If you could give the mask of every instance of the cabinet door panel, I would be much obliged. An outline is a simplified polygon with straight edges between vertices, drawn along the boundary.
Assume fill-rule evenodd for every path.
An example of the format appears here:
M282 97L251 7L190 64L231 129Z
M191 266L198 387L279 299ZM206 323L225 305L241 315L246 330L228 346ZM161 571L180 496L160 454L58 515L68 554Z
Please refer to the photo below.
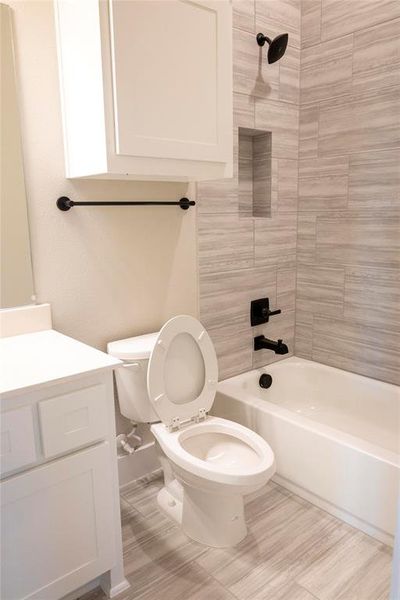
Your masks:
M226 132L230 135L231 75L225 66L231 62L225 59L231 51L230 6L226 1L214 0L136 0L132 3L121 0L111 0L111 37L113 72L116 149L119 155L144 156L215 161L229 160L230 142Z
M2 558L1 597L10 600L28 599L33 600L54 600L72 591L111 568L114 558L113 535L113 506L111 489L109 448L107 442L100 445L11 478L1 483L1 550Z
M98 384L39 402L39 411L44 455L48 458L64 453L99 440L105 437L107 432L106 414L107 392L105 384Z
M17 409L4 412L1 416L1 422L0 443L1 447L0 456L0 466L1 474L17 469L35 462L37 458L35 443L35 439L32 409L31 405Z

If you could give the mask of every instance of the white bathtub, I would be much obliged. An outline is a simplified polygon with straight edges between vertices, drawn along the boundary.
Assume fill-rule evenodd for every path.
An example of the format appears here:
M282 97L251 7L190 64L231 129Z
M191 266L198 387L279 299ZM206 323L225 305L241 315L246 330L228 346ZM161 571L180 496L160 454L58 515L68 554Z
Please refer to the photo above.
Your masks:
M283 486L385 543L392 544L396 523L396 502L399 489L400 461L400 388L395 386L293 356L277 363L220 382L212 413L239 422L254 430L268 441L275 453L277 465L277 474L274 479ZM269 373L273 378L272 387L263 390L258 383L261 373Z

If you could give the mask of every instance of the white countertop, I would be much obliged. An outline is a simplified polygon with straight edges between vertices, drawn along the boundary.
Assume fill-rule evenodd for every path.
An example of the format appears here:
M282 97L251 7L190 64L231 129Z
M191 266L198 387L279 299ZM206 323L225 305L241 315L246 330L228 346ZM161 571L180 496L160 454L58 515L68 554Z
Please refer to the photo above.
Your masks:
M12 336L0 339L0 393L3 397L30 390L38 386L54 382L90 372L109 369L122 363L119 360L107 354L53 330L47 330L38 332Z

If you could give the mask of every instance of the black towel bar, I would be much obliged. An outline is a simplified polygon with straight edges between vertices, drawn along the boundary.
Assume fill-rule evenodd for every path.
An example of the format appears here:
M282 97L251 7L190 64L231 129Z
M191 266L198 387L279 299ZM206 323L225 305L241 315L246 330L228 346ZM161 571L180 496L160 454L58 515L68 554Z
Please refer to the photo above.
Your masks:
M182 198L178 201L101 201L95 201L91 202L83 201L74 201L67 197L63 196L57 199L56 204L61 211L67 211L76 206L144 206L179 206L181 209L186 210L195 205L195 201L192 201L185 197Z

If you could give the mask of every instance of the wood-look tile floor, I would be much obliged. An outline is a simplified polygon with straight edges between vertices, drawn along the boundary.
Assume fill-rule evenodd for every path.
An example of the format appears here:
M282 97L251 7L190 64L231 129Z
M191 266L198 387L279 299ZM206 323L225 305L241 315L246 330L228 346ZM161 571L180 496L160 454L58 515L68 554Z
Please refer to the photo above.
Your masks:
M391 549L271 482L261 491L249 498L245 511L250 533L237 547L226 549L207 548L188 539L175 524L159 511L156 496L163 482L159 473L134 482L122 491L121 500L125 572L132 588L118 596L118 600L386 600L389 596L391 568ZM82 600L102 600L106 597L99 589L82 596Z

